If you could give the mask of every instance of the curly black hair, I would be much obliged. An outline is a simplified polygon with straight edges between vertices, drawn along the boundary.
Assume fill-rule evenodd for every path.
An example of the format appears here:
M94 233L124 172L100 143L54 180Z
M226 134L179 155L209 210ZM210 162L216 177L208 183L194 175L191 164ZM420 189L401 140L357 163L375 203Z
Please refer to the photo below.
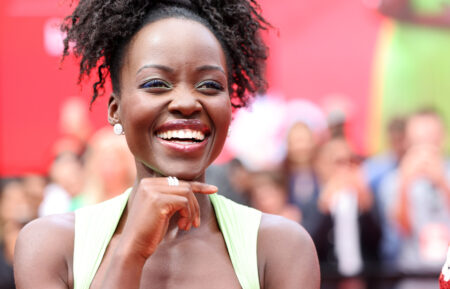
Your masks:
M119 74L125 48L133 36L145 25L162 18L177 17L192 19L200 22L208 27L218 39L225 51L229 73L229 82L230 96L233 107L237 108L245 106L253 95L264 92L267 86L264 74L264 63L267 57L268 51L260 36L260 30L265 30L272 26L260 15L260 7L254 0L84 0L79 0L78 4L72 14L66 17L60 29L65 33L63 58L69 54L69 47L73 45L73 54L80 59L79 84L84 76L89 76L92 69L97 68L98 79L93 86L92 104L98 96L104 93L105 80L110 76L114 93L120 91Z

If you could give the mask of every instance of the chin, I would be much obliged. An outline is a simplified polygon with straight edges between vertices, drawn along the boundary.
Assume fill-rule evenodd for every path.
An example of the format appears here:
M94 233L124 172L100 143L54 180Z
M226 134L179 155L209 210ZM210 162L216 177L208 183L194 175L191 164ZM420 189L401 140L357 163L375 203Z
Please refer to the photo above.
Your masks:
M205 164L193 163L186 163L186 161L178 162L173 161L170 166L165 165L155 166L144 163L143 164L148 172L153 175L165 177L163 176L172 176L176 177L181 180L190 181L204 181L204 177L205 171L207 167Z
M207 166L195 165L189 165L181 166L181 165L177 167L166 171L169 173L165 175L167 175L174 176L181 180L190 181L204 181L204 177Z

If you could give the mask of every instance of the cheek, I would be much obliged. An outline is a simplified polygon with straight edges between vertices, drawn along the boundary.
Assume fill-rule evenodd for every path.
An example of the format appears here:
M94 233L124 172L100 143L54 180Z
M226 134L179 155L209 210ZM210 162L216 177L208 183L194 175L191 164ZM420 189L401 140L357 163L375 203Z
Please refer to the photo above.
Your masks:
M125 136L129 147L133 154L136 155L138 149L147 147L149 134L152 125L156 114L155 103L154 101L150 106L144 98L138 95L125 95L121 103L120 117L125 131Z
M226 137L228 134L228 129L230 125L232 117L232 114L231 103L228 97L224 99L222 99L217 103L215 108L213 112L211 112L213 120L219 135L222 136Z
M215 133L215 139L214 157L217 157L220 153L224 145L227 138L228 132L232 117L230 116L232 115L231 104L229 98L224 98L215 102L214 106L210 106L211 109L208 112L213 123L215 127L216 132Z

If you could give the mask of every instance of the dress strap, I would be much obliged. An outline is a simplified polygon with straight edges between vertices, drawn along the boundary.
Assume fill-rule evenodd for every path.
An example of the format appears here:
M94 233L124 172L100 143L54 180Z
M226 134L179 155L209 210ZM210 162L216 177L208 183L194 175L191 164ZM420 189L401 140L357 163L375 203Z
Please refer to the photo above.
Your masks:
M114 198L99 204L88 206L75 211L75 232L73 262L74 289L89 289L89 288L102 260L107 247L115 231L128 199L131 189L128 189L126 192Z
M262 215L260 211L238 204L224 197L217 194L209 195L214 208L217 220L226 244L230 258L239 281L241 285L242 289L260 289L257 258L257 240L259 227Z

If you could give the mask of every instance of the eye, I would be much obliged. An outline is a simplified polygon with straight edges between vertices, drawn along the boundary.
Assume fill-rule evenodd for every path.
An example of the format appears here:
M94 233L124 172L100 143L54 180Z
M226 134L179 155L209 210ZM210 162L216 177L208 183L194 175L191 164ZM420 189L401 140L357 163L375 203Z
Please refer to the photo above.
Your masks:
M167 82L160 79L151 79L147 81L140 85L140 88L147 89L154 91L156 90L156 92L160 91L160 92L168 90L169 89L173 87Z
M213 94L224 90L223 86L219 83L216 81L208 80L200 83L196 86L196 88L207 94Z

